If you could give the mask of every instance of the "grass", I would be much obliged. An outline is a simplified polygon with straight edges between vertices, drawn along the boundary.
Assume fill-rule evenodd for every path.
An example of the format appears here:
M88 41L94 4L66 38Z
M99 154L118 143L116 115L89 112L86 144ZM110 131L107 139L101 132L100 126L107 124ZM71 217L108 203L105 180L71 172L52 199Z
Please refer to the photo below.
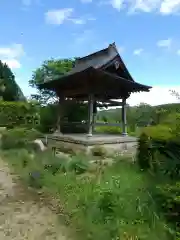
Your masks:
M56 198L59 204L63 210L63 214L66 218L66 223L76 234L77 239L90 240L117 240L134 239L157 240L161 239L166 240L170 239L167 232L164 220L157 212L156 205L151 196L150 190L152 186L148 177L137 169L135 165L118 160L110 167L98 168L92 173L88 172L89 164L84 164L82 155L75 158L74 163L65 161L61 159L54 157L48 152L31 155L24 149L17 151L7 151L1 153L2 157L8 161L25 183L33 187L38 188ZM84 170L76 172L77 167Z

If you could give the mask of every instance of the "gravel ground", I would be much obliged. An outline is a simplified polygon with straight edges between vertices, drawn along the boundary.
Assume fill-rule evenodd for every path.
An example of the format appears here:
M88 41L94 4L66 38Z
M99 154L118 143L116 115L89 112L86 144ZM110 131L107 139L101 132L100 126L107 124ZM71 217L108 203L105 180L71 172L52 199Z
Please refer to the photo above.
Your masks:
M18 182L17 177L11 174L9 169L7 165L0 159L0 240L27 240L45 240L49 239L54 240L66 240L70 239L64 236L68 232L63 225L62 227L58 220L58 216L46 205L37 201L28 193L28 189L23 189Z

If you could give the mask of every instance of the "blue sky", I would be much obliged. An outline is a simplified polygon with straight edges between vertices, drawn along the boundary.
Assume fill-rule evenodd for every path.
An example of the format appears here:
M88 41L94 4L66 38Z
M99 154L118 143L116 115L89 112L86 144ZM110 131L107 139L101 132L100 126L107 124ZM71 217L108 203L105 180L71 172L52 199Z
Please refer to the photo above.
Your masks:
M0 59L9 64L16 76L17 81L26 95L30 95L33 90L28 87L28 81L31 77L32 71L39 67L42 61L52 58L67 58L77 56L82 56L108 46L109 43L115 42L125 63L135 80L142 83L155 86L149 95L137 94L131 100L132 104L145 101L152 104L170 101L177 101L168 95L168 89L175 89L180 90L180 30L179 26L180 22L180 0L70 0L66 1L54 0L15 0L11 1L5 0L0 0L0 16L1 24L0 28L1 32L0 43Z

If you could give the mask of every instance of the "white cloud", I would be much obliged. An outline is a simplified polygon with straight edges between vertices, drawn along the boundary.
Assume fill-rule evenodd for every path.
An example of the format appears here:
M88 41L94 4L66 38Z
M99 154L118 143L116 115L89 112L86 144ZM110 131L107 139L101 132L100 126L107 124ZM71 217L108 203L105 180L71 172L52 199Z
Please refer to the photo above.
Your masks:
M81 18L77 19L79 18L69 18L68 20L72 21L74 24L78 24L81 25L86 23L87 22L83 19L79 19Z
M50 10L45 13L45 15L47 23L52 24L59 25L64 23L64 21L68 20L71 16L73 12L73 9L71 8L63 8L65 9L60 9Z
M66 21L70 21L75 24L86 24L88 20L89 21L93 21L96 20L96 19L90 16L86 16L79 18L73 17L72 15L74 11L74 9L72 8L66 8L62 9L58 9L50 10L49 11L45 13L46 22L50 24L58 25L62 24Z
M137 49L136 48L133 52L134 55L141 55L144 50L141 48Z
M7 64L11 69L17 69L21 67L21 65L19 61L15 59L6 59L2 60L2 62Z
M111 0L111 4L113 8L117 9L119 12L122 8L124 3L124 0Z
M154 11L163 14L172 14L177 12L180 11L180 0L102 0L101 3L102 4L109 4L114 8L119 11L125 8L130 12L136 12L141 11L149 13Z
M149 91L151 92L145 92L135 93L131 94L130 98L127 101L127 103L133 106L137 105L143 102L144 103L152 105L157 105L171 103L175 103L180 101L176 98L177 97L171 95L170 90L175 90L180 93L180 85L176 86L155 86ZM161 94L161 98L160 96Z
M159 9L157 8L160 7L161 0L134 0L130 1L131 3L131 11L141 11L149 13L150 12L154 10L155 10Z
M13 44L10 46L6 47L4 46L0 47L0 57L2 58L6 57L4 58L16 58L20 57L25 54L22 44Z
M19 63L19 58L23 56L25 54L22 44L13 44L10 46L1 46L0 49L0 60L1 58L2 62L7 63L10 68L20 68L21 66L20 61Z
M169 49L171 47L172 43L172 39L170 38L164 40L160 40L157 42L157 46L160 47Z
M161 13L166 14L172 14L170 13L176 12L180 10L180 0L164 0L161 5L160 10Z
M95 21L96 19L92 17L84 16L86 17L78 18L68 18L67 20L71 21L75 24L81 24L79 25L85 24L89 21Z

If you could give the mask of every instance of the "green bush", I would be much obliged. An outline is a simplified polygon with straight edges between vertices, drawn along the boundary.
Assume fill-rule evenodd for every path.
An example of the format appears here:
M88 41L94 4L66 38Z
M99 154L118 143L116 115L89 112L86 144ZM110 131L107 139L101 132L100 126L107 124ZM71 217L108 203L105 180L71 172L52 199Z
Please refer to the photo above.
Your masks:
M152 157L151 154L151 148L150 150L151 145L149 137L144 133L142 133L139 138L138 143L137 158L138 164L140 168L140 169L145 170L149 169L150 167Z
M19 128L15 128L6 131L2 133L1 142L1 148L5 150L15 148L25 148L29 142L30 142L40 137L41 135L38 131L34 129Z
M156 199L161 207L161 208L165 214L165 215L170 222L174 224L177 237L180 237L180 220L179 216L180 212L180 183L179 181L174 183L169 184L161 185L157 187L158 191L158 195L157 193Z
M9 128L17 127L22 126L28 126L32 128L33 127L38 125L40 121L39 108L37 104L32 102L10 102L0 101L0 126L5 126Z
M87 120L88 111L87 106L87 104L77 102L68 100L69 101L65 101L63 108L63 114L62 118L61 129L62 133L73 133L71 132L78 133L83 133L87 132L87 125L85 124L86 125L81 124L82 119L83 120ZM39 131L43 132L43 133L55 131L57 127L58 114L59 110L58 109L59 107L57 103L55 104L49 104L40 108L40 120L41 118L40 124L38 127ZM77 125L77 121L81 123ZM76 124L73 124L73 122L76 123Z
M180 208L180 154L180 147L179 128L180 126L179 121L176 117L176 122L172 122L170 125L170 119L166 119L163 124L167 125L159 125L151 127L144 128L139 141L138 148L139 154L143 158L138 158L138 162L141 167L144 158L144 160L149 163L148 166L153 171L153 175L157 180L157 182L162 182L154 196L154 198L163 211L167 219L175 228L170 230L175 233L177 240L180 236L180 222L179 218ZM139 146L145 146L144 148L148 149L147 138L149 138L150 151L149 158L145 155L149 152L144 150Z
M180 176L180 141L178 137L173 133L171 128L166 126L157 125L152 127L147 127L143 129L139 139L138 150L138 152L139 156L144 154L145 154L144 159L147 159L149 155L149 165L152 169L153 170L159 166L160 170L165 171L163 172L167 174L173 178L176 178ZM148 147L148 156L146 156L146 151L141 150L141 146L143 145L143 140L147 149ZM149 140L149 141L146 140L145 134ZM146 143L149 142L149 148ZM143 161L143 157L141 158L142 160L140 161Z
M121 134L122 133L122 129L119 127L113 126L109 126L103 125L105 126L97 126L95 129L95 130L97 133L101 133L116 134Z
M157 125L155 126L151 126L145 127L141 129L141 133L145 133L146 135L154 140L167 140L172 138L173 136L173 135L172 131L170 127L165 125Z

